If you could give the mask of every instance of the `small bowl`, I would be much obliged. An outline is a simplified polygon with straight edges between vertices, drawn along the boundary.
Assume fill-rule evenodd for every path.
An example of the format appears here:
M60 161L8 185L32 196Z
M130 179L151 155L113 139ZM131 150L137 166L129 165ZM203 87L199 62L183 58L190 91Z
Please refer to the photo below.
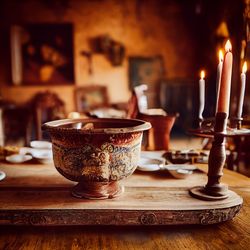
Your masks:
M35 159L39 162L43 164L45 164L52 163L53 161L53 157L52 150L50 149L32 149L31 153L34 159Z
M36 141L32 141L31 140L30 145L32 148L43 149L52 149L52 143L50 142L46 141L34 140Z
M140 155L143 131L151 128L150 123L141 120L131 119L117 119L94 118L90 119L71 119L59 120L46 123L41 127L49 133L52 141L53 158L55 166L59 173L68 179L79 183L72 189L72 195L79 198L100 199L112 198L121 194L124 189L119 185L119 181L131 175L136 168Z
M172 176L178 179L184 179L191 175L196 168L196 167L192 165L180 164L176 164L171 165L166 165L165 169L167 169Z
M1 182L4 178L5 180L6 175L5 172L4 172L0 170L0 180Z
M157 171L162 169L165 163L165 159L159 159L153 158L141 157L138 163L137 169L141 171Z
M13 155L8 156L4 159L7 159L5 160L11 163L22 163L28 161L32 159L32 156L30 155L17 154L13 154Z
M179 169L175 170L171 170L169 171L172 176L178 179L184 179L191 175L193 172L194 171L183 169Z

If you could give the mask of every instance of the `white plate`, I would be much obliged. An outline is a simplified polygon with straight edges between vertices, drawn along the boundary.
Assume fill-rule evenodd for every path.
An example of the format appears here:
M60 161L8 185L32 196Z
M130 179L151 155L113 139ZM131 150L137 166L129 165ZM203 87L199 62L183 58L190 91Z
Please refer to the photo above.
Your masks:
M5 160L11 163L22 163L28 161L32 159L32 156L30 155L17 154L13 154L13 155L8 156L4 159L7 159Z
M6 176L6 174L2 171L0 171L0 181L4 179Z
M41 141L37 140L35 141L31 141L30 144L32 148L43 149L52 149L52 143L47 141Z
M138 165L137 169L143 171L155 171L160 170L164 165L165 161L162 157L162 159L151 158L145 157L141 157L138 163Z
M184 179L191 175L193 172L192 170L182 169L177 169L173 170L168 170L170 174L174 177L178 179Z
M51 158L52 160L52 150L50 149L33 149L31 153L34 158L39 158L44 159Z
M33 149L31 153L34 158L35 159L41 163L45 164L46 163L51 163L53 159L53 157L52 150L50 149Z
M194 165L188 164L167 164L169 165L165 165L164 168L164 169L169 170L180 170L178 169L188 170L192 171L197 169L198 168Z
M149 165L139 166L137 168L138 170L143 171L156 171L160 170L160 169L159 165L155 164L147 164Z

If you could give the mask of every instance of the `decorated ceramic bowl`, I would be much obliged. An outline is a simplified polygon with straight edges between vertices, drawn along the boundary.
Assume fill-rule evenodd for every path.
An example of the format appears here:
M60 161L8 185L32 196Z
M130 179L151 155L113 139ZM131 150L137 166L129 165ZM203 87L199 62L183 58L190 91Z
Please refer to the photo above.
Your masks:
M44 124L42 128L49 133L52 141L53 158L55 166L59 173L68 179L79 183L72 190L73 196L80 198L102 199L115 197L122 193L123 189L119 184L120 180L132 174L136 168L140 157L141 145L143 131L151 128L150 123L141 120L131 119L112 119L98 118L96 119L70 119L53 121Z

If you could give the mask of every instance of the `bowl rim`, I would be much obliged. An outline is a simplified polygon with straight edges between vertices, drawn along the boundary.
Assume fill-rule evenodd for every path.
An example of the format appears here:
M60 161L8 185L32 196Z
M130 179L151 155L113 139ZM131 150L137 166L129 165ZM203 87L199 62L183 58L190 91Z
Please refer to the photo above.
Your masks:
M42 125L42 130L50 132L60 132L58 131L65 132L77 132L81 134L91 134L95 133L106 134L115 134L126 133L139 132L147 130L151 128L152 127L150 122L147 122L143 120L138 119L116 118L74 118L70 119L64 119L51 121L46 123ZM114 128L105 128L85 129L83 130L74 128L70 128L60 127L63 125L67 125L82 122L88 123L95 122L97 121L122 123L131 121L133 122L137 122L141 123L140 125L128 127Z

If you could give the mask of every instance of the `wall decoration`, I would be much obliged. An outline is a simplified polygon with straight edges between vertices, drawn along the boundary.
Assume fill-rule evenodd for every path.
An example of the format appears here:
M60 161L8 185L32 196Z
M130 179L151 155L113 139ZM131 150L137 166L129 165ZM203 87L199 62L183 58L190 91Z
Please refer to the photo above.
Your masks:
M130 57L129 60L129 79L131 88L132 88L141 84L153 85L164 77L165 72L163 58L160 56L157 56L153 57Z
M131 89L141 84L146 84L148 88L146 94L148 101L148 108L156 108L160 106L159 98L160 88L160 83L163 78L164 78L165 74L165 70L163 58L160 56L157 56L153 57L130 57L129 60L129 80Z
M125 47L122 43L117 41L113 39L107 34L90 39L89 42L93 53L97 53L105 55L105 56L110 62L113 66L121 66L125 58L125 51L126 53Z
M44 23L42 24L28 24L20 26L13 26L11 29L11 42L12 76L13 83L16 85L44 85L70 84L74 83L73 45L73 27L71 23L57 24L52 24Z
M94 86L88 86L80 87L76 88L75 92L76 106L78 112L86 112L96 108L103 107L107 107L109 103L108 97L107 88L106 86L96 85L92 85Z

